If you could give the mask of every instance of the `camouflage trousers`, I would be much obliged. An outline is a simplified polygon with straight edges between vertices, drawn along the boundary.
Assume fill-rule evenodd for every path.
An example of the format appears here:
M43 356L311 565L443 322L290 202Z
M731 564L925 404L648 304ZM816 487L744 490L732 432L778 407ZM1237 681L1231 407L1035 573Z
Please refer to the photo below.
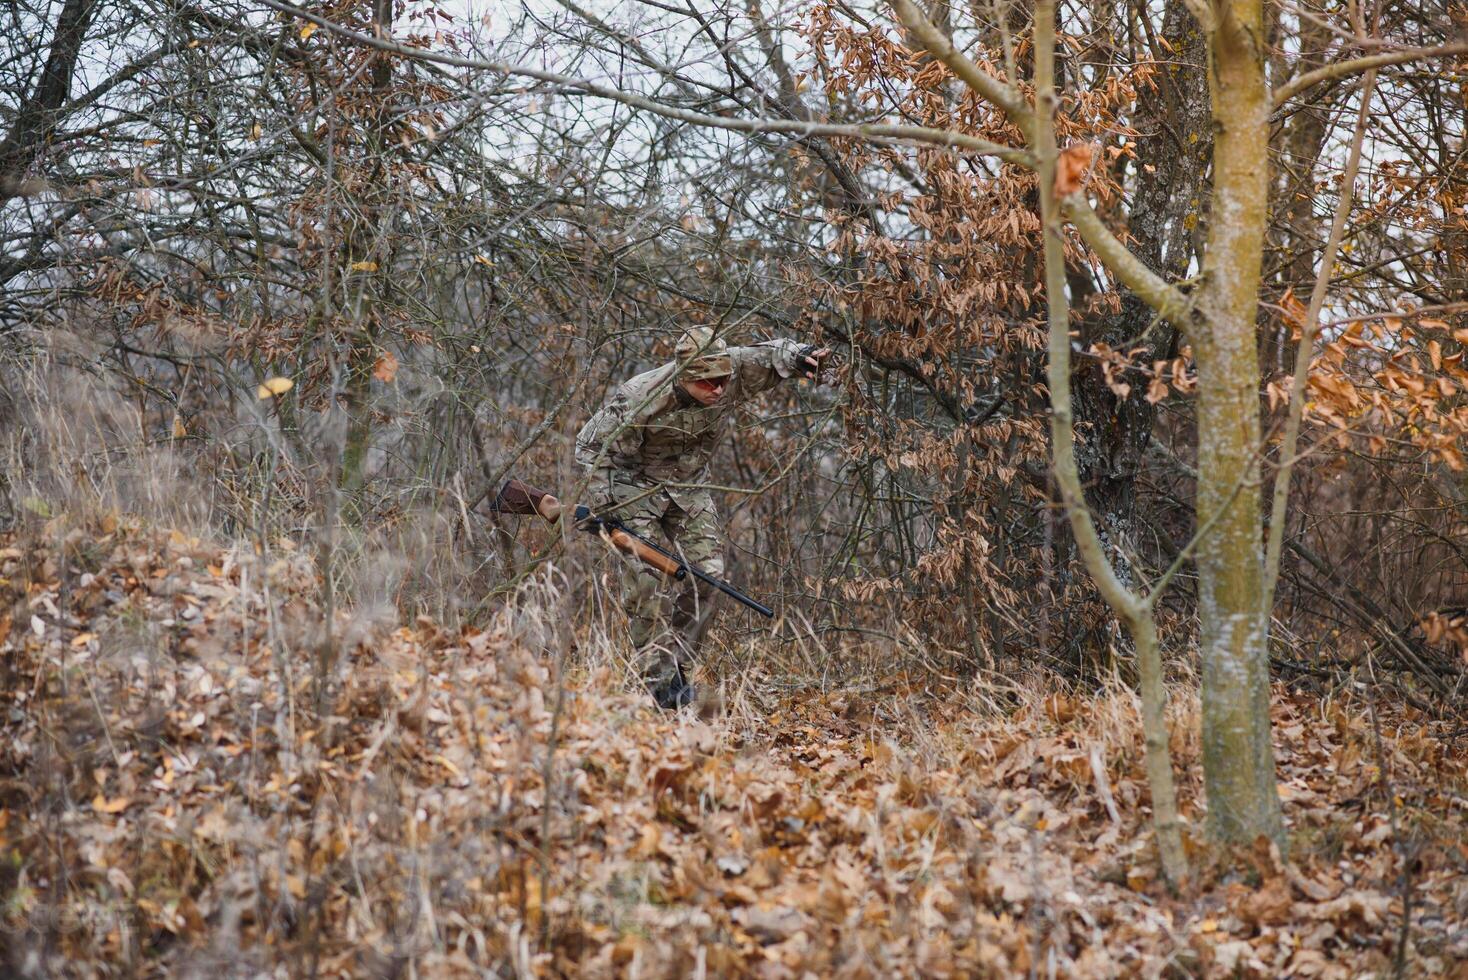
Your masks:
M682 672L686 679L696 659L699 646L713 619L717 590L690 576L678 583L631 556L624 556L625 566L621 578L623 604L629 616L631 639L638 651L643 678L653 687L665 685ZM715 578L722 578L724 567L718 520L710 495L702 492L685 501L688 510L659 492L615 509L613 513L629 530L677 555Z

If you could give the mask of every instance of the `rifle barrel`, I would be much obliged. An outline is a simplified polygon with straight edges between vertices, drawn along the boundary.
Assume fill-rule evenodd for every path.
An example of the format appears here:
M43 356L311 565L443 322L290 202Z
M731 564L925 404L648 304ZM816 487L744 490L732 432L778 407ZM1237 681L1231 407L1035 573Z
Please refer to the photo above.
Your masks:
M728 584L711 576L699 569L684 562L684 567L698 579L713 586L750 608L768 618L773 618L774 614L773 610Z

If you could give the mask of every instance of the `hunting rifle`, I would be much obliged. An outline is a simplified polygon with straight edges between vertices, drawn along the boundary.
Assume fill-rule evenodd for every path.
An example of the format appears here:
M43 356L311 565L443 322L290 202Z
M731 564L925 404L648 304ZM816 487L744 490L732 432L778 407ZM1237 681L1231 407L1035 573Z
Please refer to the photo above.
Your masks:
M614 547L639 559L649 566L676 580L683 580L689 575L715 588L766 617L773 617L773 610L726 583L713 577L627 528L619 520L596 515L585 504L569 508L547 491L538 489L518 479L509 479L500 490L491 506L492 510L507 514L536 515L553 524L569 511L576 526L582 530L605 535Z

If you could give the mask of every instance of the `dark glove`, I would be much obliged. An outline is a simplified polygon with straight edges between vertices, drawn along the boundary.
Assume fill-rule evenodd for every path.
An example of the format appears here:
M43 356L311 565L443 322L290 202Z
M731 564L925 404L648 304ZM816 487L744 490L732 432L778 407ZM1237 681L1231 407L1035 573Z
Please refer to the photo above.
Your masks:
M809 379L815 379L820 372L820 362L813 357L821 348L809 344L800 346L796 360L796 369L802 377ZM814 367L810 364L814 361Z

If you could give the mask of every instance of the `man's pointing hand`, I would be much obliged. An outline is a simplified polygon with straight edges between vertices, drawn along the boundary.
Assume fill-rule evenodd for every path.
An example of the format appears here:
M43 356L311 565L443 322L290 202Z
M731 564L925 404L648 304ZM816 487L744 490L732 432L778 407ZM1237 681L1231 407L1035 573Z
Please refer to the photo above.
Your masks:
M816 379L819 375L825 360L831 353L830 348L817 348L812 345L806 345L801 349L797 366L805 378Z

